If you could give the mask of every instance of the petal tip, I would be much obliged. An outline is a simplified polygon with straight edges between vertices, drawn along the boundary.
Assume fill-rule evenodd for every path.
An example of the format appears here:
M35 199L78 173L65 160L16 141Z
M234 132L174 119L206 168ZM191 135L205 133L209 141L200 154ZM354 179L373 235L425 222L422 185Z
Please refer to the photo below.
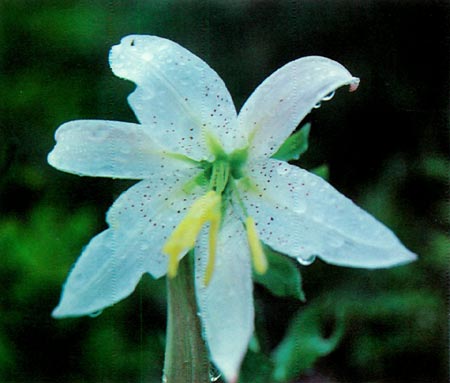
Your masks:
M53 167L55 167L54 162L54 149L52 149L52 151L48 153L47 158L47 163Z
M61 306L59 305L56 307L55 307L51 314L51 317L55 319L61 319L67 316L67 315L64 314L63 310L61 310Z
M401 244L402 248L397 252L397 256L392 258L390 263L385 266L387 268L405 265L414 262L418 259L418 255L414 253L402 245Z
M404 264L413 262L419 259L418 255L412 252L408 251L408 252L405 256L404 262L403 262Z
M238 371L232 370L234 371L229 371L225 369L223 370L218 369L222 372L222 375L224 379L227 383L237 383L239 378Z
M360 83L360 79L357 77L353 77L349 84L350 86L349 91L352 92L356 91L358 88Z

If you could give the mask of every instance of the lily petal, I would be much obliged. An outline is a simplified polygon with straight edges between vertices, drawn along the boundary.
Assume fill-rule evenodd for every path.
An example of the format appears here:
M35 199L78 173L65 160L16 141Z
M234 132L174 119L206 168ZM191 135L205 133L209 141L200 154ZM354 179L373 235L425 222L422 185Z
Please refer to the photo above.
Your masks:
M114 203L107 214L107 221L110 226L122 240L121 246L121 253L134 254L144 254L148 260L144 271L149 272L153 277L158 278L166 273L168 258L162 251L163 245L169 237L172 232L184 217L189 208L198 197L205 192L200 188L186 192L182 189L198 171L193 168L182 172L173 173L142 181L132 187L122 194Z
M129 103L141 123L145 125L154 138L166 144L170 150L183 154L197 160L210 159L211 153L206 149L207 134L214 134L227 150L231 150L233 137L237 135L236 111L230 95L223 81L206 63L183 47L169 40L154 36L130 35L122 39L120 44L113 47L110 53L110 64L113 71L117 76L133 81L137 84L137 88L128 98Z
M133 292L143 272L144 256L136 257L118 256L116 251L117 241L111 229L104 231L92 239L76 263L64 286L60 302L51 315L56 318L73 317L96 313L126 297Z
M328 263L344 266L370 268L383 268L410 262L416 259L416 255L404 247L390 229L360 208L322 179L304 170L281 161L271 160L252 164L249 171L252 178L251 185L242 182L239 186L241 196L250 216L254 216L261 239L275 250L308 261L314 256L318 256Z
M352 84L351 90L355 90L359 80L351 75L342 65L330 59L318 56L310 56L293 61L280 68L259 85L243 106L238 117L241 130L246 131L250 142L250 158L269 157L273 154L295 129L303 118L308 114L315 105L336 89L344 85Z
M223 374L228 382L236 382L240 365L246 353L249 341L254 329L254 315L250 258L245 231L242 223L232 212L228 212L219 234L217 247L216 262L210 283L205 287L204 279L208 257L208 241L207 230L204 230L196 248L196 293L199 306L201 319L204 330L204 336L209 348L212 360Z
M142 274L147 272L157 279L167 272L167 258L161 251L162 245L182 218L187 209L197 196L196 190L188 194L182 191L183 186L195 172L191 168L190 170L159 177L158 179L142 181L130 188L119 197L108 212L107 218L110 228L92 239L76 263L65 284L60 303L53 313L54 317L82 316L101 310L123 299L133 292Z
M56 145L48 157L48 161L51 165L60 170L80 175L134 179L143 179L162 172L166 173L174 169L192 167L193 163L177 160L168 154L167 150L151 138L149 134L141 125L123 122L99 120L80 120L66 123L59 127L55 134Z

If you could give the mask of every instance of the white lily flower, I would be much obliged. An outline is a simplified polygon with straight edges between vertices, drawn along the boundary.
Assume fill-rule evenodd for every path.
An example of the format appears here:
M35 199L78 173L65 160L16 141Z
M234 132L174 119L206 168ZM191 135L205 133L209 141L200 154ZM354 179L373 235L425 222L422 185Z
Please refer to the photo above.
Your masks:
M314 255L329 263L344 266L370 268L388 267L412 261L417 257L404 247L390 230L337 191L324 180L302 169L271 157L314 106L337 88L347 84L354 91L359 81L337 62L321 57L306 57L290 62L268 77L254 92L237 115L230 95L222 80L206 63L174 42L158 37L137 35L124 37L110 52L110 64L114 74L138 84L128 100L140 123L94 120L73 121L62 125L56 132L56 145L48 158L49 163L60 170L81 175L142 180L118 197L107 215L108 229L93 238L77 261L64 286L61 301L52 314L57 318L91 314L114 304L132 293L141 277L146 272L157 278L167 274L175 276L179 260L191 249L195 249L196 292L205 338L212 360L230 383L234 382L254 328L251 265L261 274L268 268L260 240L277 251L307 263Z

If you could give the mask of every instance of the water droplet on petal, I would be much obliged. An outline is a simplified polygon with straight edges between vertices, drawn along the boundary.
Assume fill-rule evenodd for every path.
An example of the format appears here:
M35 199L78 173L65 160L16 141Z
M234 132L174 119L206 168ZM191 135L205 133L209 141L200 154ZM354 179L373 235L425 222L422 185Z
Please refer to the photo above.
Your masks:
M149 245L147 244L141 244L140 249L142 251L148 250L149 249Z
M160 44L157 48L156 47L157 51L161 52L165 50L167 50L167 45L165 44Z
M221 374L217 369L212 366L211 365L209 372L210 382L216 382L221 378Z
M278 166L276 170L279 175L285 175L289 173L291 169L289 167L285 166Z
M145 61L149 62L153 59L153 55L149 52L144 52L142 55L142 59Z
M332 247L336 248L341 247L344 243L344 239L340 237L330 237L329 240L328 244Z
M100 316L102 314L103 310L99 310L97 311L90 314L89 313L89 317L94 318Z
M316 109L317 109L321 107L321 102L320 101L316 103L313 108Z
M334 96L335 95L335 91L332 91L332 92L328 94L322 98L322 101L327 101L331 100Z
M142 99L146 101L151 100L155 97L155 93L153 92L148 91L143 95Z
M313 255L306 258L298 257L297 260L300 264L304 266L308 266L312 264L316 259L316 257L317 256Z
M307 205L304 200L297 200L296 203L295 203L291 206L293 211L299 214L301 214L305 212L307 208Z
M74 275L74 279L76 283L81 284L85 283L86 279L86 278L85 274L81 273L78 273Z
M105 140L109 137L109 131L105 130L95 130L90 132L88 138L90 141L101 142Z

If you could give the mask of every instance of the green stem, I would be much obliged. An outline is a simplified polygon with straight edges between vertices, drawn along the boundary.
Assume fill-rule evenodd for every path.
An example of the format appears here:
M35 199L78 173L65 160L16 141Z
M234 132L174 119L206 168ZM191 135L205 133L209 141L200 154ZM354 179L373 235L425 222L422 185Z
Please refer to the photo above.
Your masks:
M176 278L171 278L167 277L168 312L166 345L164 367L165 382L170 383L210 383L208 355L205 344L201 336L201 327L197 311L197 307L194 286L194 277L192 263L192 258L189 254L180 262Z

